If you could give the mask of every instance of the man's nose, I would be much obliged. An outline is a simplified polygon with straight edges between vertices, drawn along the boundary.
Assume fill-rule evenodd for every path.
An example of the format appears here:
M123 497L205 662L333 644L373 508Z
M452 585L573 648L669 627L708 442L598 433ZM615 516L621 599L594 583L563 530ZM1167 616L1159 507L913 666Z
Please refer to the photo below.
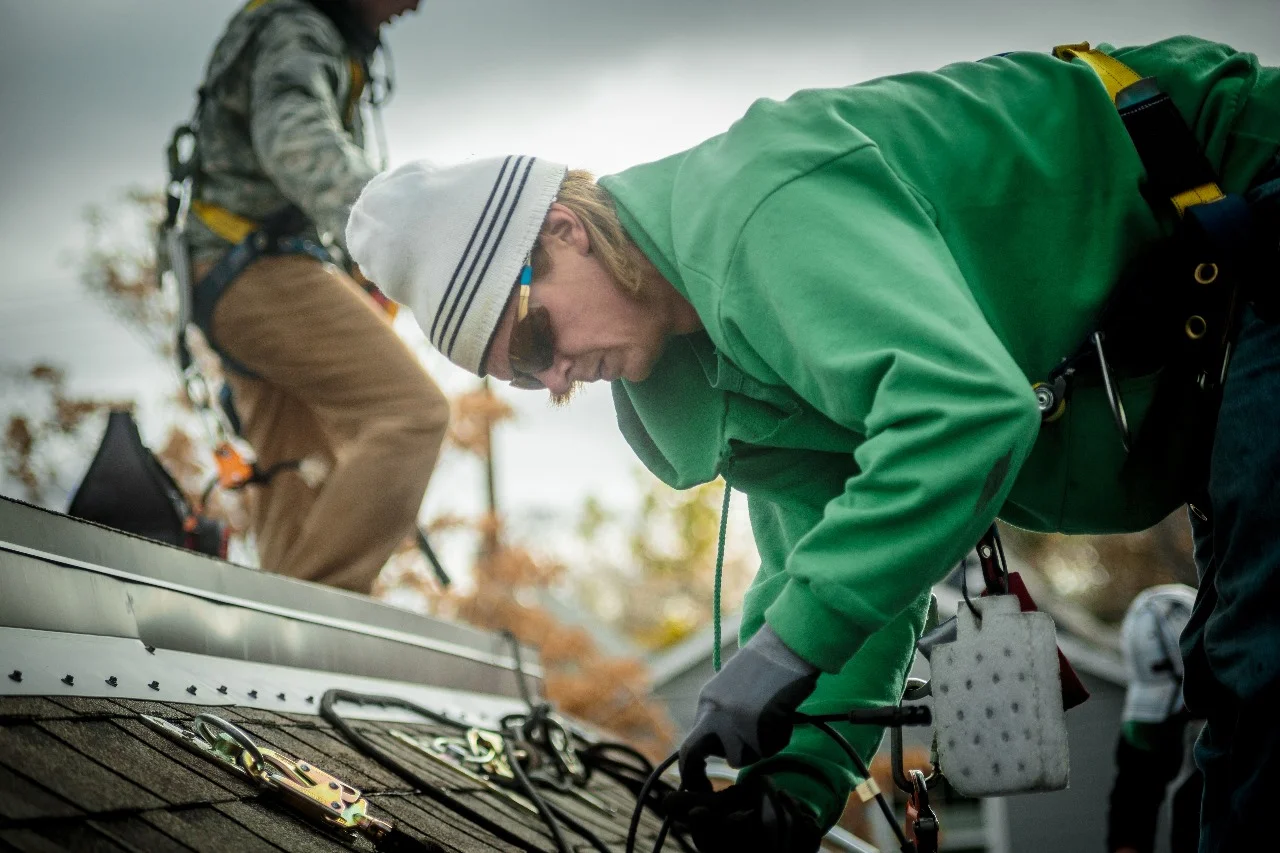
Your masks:
M556 395L567 394L571 389L573 384L569 377L569 372L572 365L571 361L567 359L557 359L550 368L535 375L544 385L551 394Z

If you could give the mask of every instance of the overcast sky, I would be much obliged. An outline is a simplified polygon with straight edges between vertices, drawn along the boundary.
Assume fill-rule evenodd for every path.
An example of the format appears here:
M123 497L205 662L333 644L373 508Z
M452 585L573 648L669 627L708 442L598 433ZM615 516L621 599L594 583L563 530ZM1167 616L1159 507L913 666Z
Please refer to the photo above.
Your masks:
M396 69L397 92L385 116L392 165L423 156L445 162L486 154L524 151L604 173L680 150L726 128L756 97L784 97L799 88L848 84L890 73L929 68L1009 50L1046 50L1056 43L1085 40L1131 45L1185 32L1221 40L1280 65L1280 0L1079 0L1056 3L944 0L639 0L425 0L419 13L401 20L387 34ZM211 45L239 2L212 0L0 0L0 316L0 365L50 358L68 367L77 390L148 399L173 386L168 366L157 363L101 306L82 294L69 261L83 240L82 212L88 204L109 204L128 186L160 187L163 146L173 125L187 116ZM502 491L513 508L557 509L592 491L624 505L631 490L632 457L616 432L606 389L600 386L565 411L551 411L537 395L516 394L521 422L507 430L499 450L507 464ZM475 482L456 470L436 478L429 495L432 506L471 505ZM468 379L432 358L428 364L448 388L464 387Z

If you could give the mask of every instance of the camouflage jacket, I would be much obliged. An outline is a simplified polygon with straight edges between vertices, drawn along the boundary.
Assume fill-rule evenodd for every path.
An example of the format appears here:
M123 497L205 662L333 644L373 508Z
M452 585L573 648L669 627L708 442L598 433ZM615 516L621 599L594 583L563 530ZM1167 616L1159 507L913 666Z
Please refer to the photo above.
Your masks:
M350 47L335 22L307 0L270 0L248 3L231 21L215 48L203 83L197 142L201 170L194 197L256 222L291 203L302 210L318 234L342 245L348 213L363 186L377 171L364 150L363 126L358 101L369 56ZM188 223L191 247L196 262L213 260L229 246L193 215ZM370 35L368 53L378 42Z

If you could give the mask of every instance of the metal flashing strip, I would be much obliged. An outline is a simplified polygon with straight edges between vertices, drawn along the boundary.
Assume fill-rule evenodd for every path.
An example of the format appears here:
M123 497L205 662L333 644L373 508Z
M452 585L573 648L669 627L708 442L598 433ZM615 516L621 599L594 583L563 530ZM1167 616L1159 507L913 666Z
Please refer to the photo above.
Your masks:
M316 715L323 692L334 687L360 693L397 696L478 727L496 728L502 715L526 711L523 700L385 679L221 658L149 647L136 640L0 626L0 696L44 696L131 699L217 706L253 707L276 712ZM393 708L343 705L344 717L403 722L422 722L421 717Z
M127 569L131 574L277 606L416 634L488 652L506 652L505 646L493 634L461 623L443 620L395 607L362 595L269 572L256 570L18 501L0 495L0 539L26 547L89 563ZM55 624L52 630L71 630Z
M114 578L127 583L158 588L212 602L310 624L318 625L414 646L513 671L516 665L513 657L486 653L480 650L420 635L341 618L279 606L129 572L28 547L0 539L0 552L6 552L69 568ZM523 669L528 676L541 679L543 674L540 666L525 662Z

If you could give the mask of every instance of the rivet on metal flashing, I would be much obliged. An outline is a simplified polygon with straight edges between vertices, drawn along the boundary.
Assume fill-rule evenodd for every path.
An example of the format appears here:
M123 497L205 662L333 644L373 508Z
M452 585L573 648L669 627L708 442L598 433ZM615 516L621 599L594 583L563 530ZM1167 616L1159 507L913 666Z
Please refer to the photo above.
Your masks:
M255 690L250 690L247 695L252 699L256 699L258 696L258 692L255 688Z
M286 694L282 692L277 695L277 698L281 701L285 701L286 699Z
M228 693L228 688L224 685L218 687L217 692L224 695Z
M196 686L192 685L187 687L186 690L190 695L196 695L197 691Z
M155 654L156 647L152 645L146 644L144 649L150 654Z
M152 681L147 685L153 690L158 691L160 688L158 681Z
M73 685L74 681L73 675L67 674L60 680L65 684L69 686Z
M308 703L313 703L314 701L314 696L307 696L305 701Z
M109 676L105 681L107 685L114 687L118 686L118 680L116 676Z
M22 682L22 672L19 670L15 670L8 675L11 681L18 682Z

